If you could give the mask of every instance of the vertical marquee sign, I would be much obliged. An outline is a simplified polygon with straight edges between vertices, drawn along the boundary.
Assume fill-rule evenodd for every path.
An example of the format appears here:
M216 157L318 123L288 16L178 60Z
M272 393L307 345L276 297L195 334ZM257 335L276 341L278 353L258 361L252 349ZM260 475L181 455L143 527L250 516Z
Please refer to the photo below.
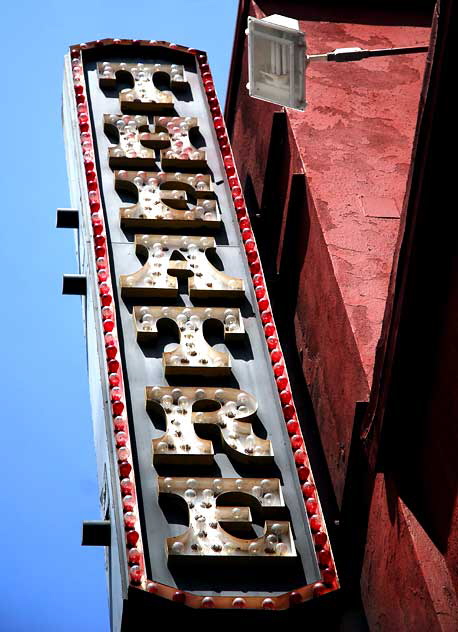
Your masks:
M190 608L283 610L338 587L335 569L274 323L257 250L205 53L156 41L105 40L72 47L66 61L63 110L72 203L79 210L78 249L81 273L88 279L84 301L92 404L103 512L111 524L111 545L107 550L112 608L121 610L138 590L156 607L177 602Z

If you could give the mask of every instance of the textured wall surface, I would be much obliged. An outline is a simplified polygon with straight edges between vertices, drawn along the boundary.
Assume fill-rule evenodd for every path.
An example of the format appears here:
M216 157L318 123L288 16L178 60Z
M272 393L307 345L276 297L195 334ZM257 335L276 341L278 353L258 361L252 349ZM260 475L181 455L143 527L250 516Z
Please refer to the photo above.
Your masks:
M452 83L446 31L453 18L453 2L442 2L435 20L429 66L424 55L379 58L355 63L317 63L307 68L306 113L286 110L247 97L246 46L243 36L236 37L227 111L238 168L248 190L264 265L271 280L278 320L292 320L282 344L293 348L312 403L323 466L341 513L336 532L337 565L342 582L341 629L362 630L364 626L345 627L347 609L362 607L370 630L380 632L407 630L452 632L458 628L457 446L456 355L457 351L456 314L458 295L455 213L450 213L454 175L443 145L451 147L452 104L447 91ZM241 3L246 12L259 18L276 12L300 19L310 55L344 47L380 48L428 44L431 30L421 2L404 14L398 6L380 4L378 9L314 6L262 1ZM446 228L433 209L445 209ZM357 404L370 399L369 408Z
M271 137L273 114L282 108L250 98L245 87L247 80L247 62L245 49L233 118L233 144L241 180L252 185L254 205L259 209L259 227L267 239L275 234L278 250L276 274L281 269L283 261L293 256L290 246L282 248L291 208L290 179L294 173L306 175L307 200L303 200L305 218L309 226L308 235L294 244L296 263L300 268L297 286L288 290L296 293L295 318L296 342L313 403L324 449L338 502L342 496L356 401L366 401L372 382L376 348L379 341L411 156L426 56L422 54L377 58L351 63L313 63L306 72L306 96L308 104L305 113L286 110L287 138ZM318 21L313 9L283 2L281 12L300 19L301 29L305 32L309 54L331 51L339 47L384 48L424 44L429 41L429 28L417 17L358 12L339 19L330 11ZM275 2L250 3L249 14L259 17L280 11ZM266 179L266 170L273 161L276 166Z

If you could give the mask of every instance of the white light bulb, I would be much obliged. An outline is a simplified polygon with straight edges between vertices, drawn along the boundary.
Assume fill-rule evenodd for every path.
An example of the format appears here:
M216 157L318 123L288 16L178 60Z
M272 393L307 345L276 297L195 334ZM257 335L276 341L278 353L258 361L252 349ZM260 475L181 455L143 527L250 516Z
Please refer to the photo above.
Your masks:
M262 495L262 488L259 486L256 485L252 487L252 493L256 498L260 498Z
M286 544L284 543L277 543L275 547L275 552L279 555L284 555L288 552L288 548Z
M223 490L223 480L218 478L213 480L213 487L216 492L219 492Z
M214 495L214 493L212 489L204 489L202 493L202 497L204 501L208 503L213 501Z
M192 502L196 497L196 493L194 489L193 489L190 488L186 490L184 494L185 499L189 502Z
M266 493L263 497L263 504L266 505L272 505L274 501L274 497L273 494L269 493Z

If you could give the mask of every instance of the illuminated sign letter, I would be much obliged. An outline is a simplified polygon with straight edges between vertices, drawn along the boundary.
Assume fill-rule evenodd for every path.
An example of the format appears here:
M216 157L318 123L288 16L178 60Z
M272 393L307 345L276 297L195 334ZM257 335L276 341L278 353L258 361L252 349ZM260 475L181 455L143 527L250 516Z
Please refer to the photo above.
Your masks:
M189 85L185 79L183 66L175 64L159 64L98 62L97 67L99 81L102 88L116 89L117 80L127 79L134 87L121 90L119 97L122 112L133 111L155 111L174 110L174 97L169 91L161 91L154 84L154 75L159 72L169 77L171 90L182 90Z
M115 146L108 149L110 167L124 167L129 168L139 166L151 167L155 165L156 157L155 149L160 149L160 159L162 167L172 167L201 168L206 167L206 156L205 151L199 150L192 146L189 136L189 130L198 127L197 117L154 117L155 125L150 127L147 116L137 115L128 115L104 114L104 121L105 130L108 136L113 133L118 135L119 141Z
M260 537L252 538L249 533L252 521L250 508L245 505L255 500L263 515L268 514L270 509L277 509L284 506L279 479L194 478L178 477L158 477L159 492L163 494L173 494L180 497L186 502L189 513L189 528L181 535L167 538L166 544L169 563L188 560L191 564L199 557L209 561L231 560L235 562L244 559L254 560L268 556L273 561L284 561L297 557L289 522L265 520L264 533ZM226 494L230 495L227 501L238 503L231 506L222 506ZM238 537L225 530L224 526L240 532ZM243 538L244 530L249 532Z
M210 198L214 196L210 176L201 174L164 173L137 171L115 171L115 186L117 190L126 190L138 196L138 203L120 209L121 225L135 229L152 227L157 228L167 227L180 228L191 225L197 227L203 226L216 227L221 223L221 216L217 206L216 200ZM188 200L188 193L195 199L195 204Z
M178 332L180 342L174 349L163 353L163 364L166 375L177 374L201 374L207 376L231 374L231 361L228 353L217 351L207 343L203 330L205 321L216 321L224 326L224 340L239 339L244 333L244 328L239 309L232 308L146 307L134 307L134 318L138 339L146 341L158 335L157 323L161 320L168 320L173 322Z
M273 460L273 453L270 441L259 438L254 433L249 419L257 412L257 401L252 395L239 389L206 387L191 387L179 388L162 386L146 387L147 406L154 420L155 415L166 415L166 433L161 437L152 441L154 463L189 463L212 464L214 455L212 441L199 438L194 429L195 425L210 425L219 431L226 451L239 460L262 463Z
M144 266L136 272L128 275L121 275L121 287L123 296L140 297L153 297L176 296L178 291L178 283L175 276L181 275L188 276L188 290L191 298L222 297L231 298L241 298L244 294L244 285L243 280L228 275L216 269L207 258L205 251L216 247L214 238L199 236L149 235L135 235L135 243L137 252L142 250L147 252L148 259ZM170 272L174 272L174 276L170 276Z

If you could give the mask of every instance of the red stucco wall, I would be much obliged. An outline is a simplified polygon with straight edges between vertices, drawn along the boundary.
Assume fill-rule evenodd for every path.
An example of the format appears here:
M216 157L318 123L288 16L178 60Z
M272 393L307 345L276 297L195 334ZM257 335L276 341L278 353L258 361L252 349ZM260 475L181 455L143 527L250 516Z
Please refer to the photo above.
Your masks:
M402 57L377 58L354 63L317 63L308 67L306 89L308 105L305 113L287 110L289 137L285 154L290 163L290 173L304 172L307 181L310 228L308 243L300 252L301 272L296 315L296 342L303 359L303 368L314 406L322 441L337 499L342 498L355 403L367 399L372 380L376 348L379 340L410 162L426 55L407 55ZM283 2L281 12L300 19L301 28L306 34L309 53L327 52L339 47L359 46L363 48L410 46L429 42L429 28L409 25L409 18L399 25L393 17L388 20L359 13L360 22L309 19L314 9ZM232 138L237 165L242 182L250 176L258 204L262 202L273 112L281 108L247 97L247 68L245 51L238 90ZM259 17L279 11L278 3L251 2L250 14ZM284 219L289 204L286 198L285 207L276 210Z

